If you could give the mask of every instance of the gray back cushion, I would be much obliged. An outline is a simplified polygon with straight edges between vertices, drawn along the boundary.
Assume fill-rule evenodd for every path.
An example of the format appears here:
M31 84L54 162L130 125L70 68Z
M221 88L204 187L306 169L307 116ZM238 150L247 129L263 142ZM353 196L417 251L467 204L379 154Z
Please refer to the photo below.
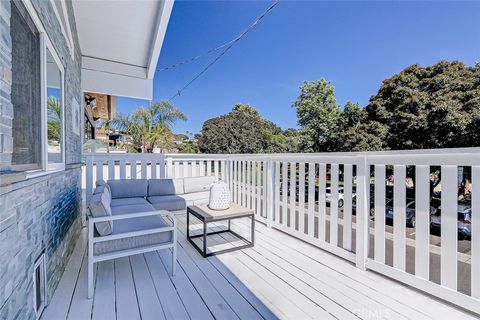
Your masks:
M156 196L173 195L184 194L184 184L183 179L150 179L148 183L148 196Z
M117 180L109 180L108 182L111 192L112 198L118 198L139 197L147 197L148 179L119 179Z
M184 192L187 193L206 191L209 191L210 189L209 185L213 184L216 180L214 176L207 176L203 177L196 177L184 178Z
M95 194L99 193L103 193L105 189L107 189L110 197L111 197L111 192L110 188L108 184L101 184L103 185L99 185L95 188L94 193Z
M90 213L94 217L98 217L111 216L112 214L110 204L111 200L110 193L107 188L103 192L94 194L91 199L89 206ZM111 234L113 230L111 221L107 221L105 222L99 222L95 223L95 228L99 235L103 236Z
M96 187L105 185L107 184L105 180L97 180L96 183Z

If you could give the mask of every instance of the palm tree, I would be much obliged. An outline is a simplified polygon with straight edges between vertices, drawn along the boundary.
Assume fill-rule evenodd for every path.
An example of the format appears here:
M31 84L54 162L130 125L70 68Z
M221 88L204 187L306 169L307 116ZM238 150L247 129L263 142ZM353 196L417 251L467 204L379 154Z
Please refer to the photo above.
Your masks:
M59 142L61 138L61 120L62 114L60 101L56 97L50 96L52 97L48 97L47 104L47 139L50 141L55 141Z
M152 152L154 147L161 147L165 149L171 148L173 144L173 136L171 128L174 123L179 120L187 120L187 116L168 101L159 101L161 102L151 103L147 108L141 107L135 110L132 115L123 116L119 116L112 121L112 125L122 131L131 135L135 144L141 147L142 152Z

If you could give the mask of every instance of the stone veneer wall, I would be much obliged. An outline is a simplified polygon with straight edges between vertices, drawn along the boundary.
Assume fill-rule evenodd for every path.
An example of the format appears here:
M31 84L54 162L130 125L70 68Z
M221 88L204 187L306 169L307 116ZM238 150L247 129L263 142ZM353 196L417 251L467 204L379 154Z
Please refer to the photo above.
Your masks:
M12 130L13 108L10 97L11 83L12 79L10 23L11 1L1 0L0 5L0 319L35 319L33 300L33 264L42 251L46 253L47 275L47 301L51 298L64 270L78 237L81 226L80 218L81 214L81 138L73 132L71 102L74 98L82 106L81 89L81 56L71 1L66 1L75 48L74 59L71 55L52 7L52 2L47 0L25 0L31 1L46 31L65 67L65 121L66 143L66 170L28 179L11 178L9 174L2 174L2 170L9 170L13 147Z

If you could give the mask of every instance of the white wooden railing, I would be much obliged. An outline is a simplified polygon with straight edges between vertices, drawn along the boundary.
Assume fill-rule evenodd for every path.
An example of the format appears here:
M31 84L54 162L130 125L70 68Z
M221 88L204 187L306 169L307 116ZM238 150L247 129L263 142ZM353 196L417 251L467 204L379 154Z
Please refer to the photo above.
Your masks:
M370 269L480 314L480 148L414 151L353 153L241 155L120 154L86 154L86 163L84 174L87 201L93 190L94 180L101 179L172 178L191 176L213 175L228 182L231 189L233 201L253 209L257 220L352 262L362 270ZM460 289L458 285L459 269L458 253L457 218L458 167L470 167L472 183L471 201L472 209L472 234L470 255L467 260L470 267L469 287ZM434 248L430 242L430 173L432 165L441 169L441 246ZM406 185L407 169L415 173L415 199L416 221L414 240L406 236ZM393 194L394 228L387 230L385 216L386 184L386 171L393 169L394 178ZM439 265L432 265L430 258L433 249L440 257ZM343 189L344 206L338 207L340 185ZM439 282L432 277L432 269L439 270ZM327 187L330 187L330 200L327 202ZM407 265L412 265L413 260L414 270L408 270Z

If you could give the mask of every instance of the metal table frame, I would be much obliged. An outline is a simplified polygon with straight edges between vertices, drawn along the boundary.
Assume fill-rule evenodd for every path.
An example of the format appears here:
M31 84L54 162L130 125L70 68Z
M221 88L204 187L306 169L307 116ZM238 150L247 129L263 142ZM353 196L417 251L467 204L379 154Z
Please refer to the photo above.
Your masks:
M187 206L187 239L193 246L204 258L207 257L242 249L249 248L254 246L254 230L255 224L254 213L244 215L236 217L229 217L207 221L203 216L199 214L194 210ZM246 242L247 244L213 252L207 253L207 236L217 234L223 233L227 233L227 232L232 234L236 237ZM231 229L231 220L239 219L242 218L251 218L251 240L246 239ZM190 214L191 214L201 221L203 225L203 233L191 236L190 233ZM211 222L219 222L221 221L228 221L228 229L224 230L217 231L211 232L207 232L207 224ZM203 237L203 250L191 239Z

